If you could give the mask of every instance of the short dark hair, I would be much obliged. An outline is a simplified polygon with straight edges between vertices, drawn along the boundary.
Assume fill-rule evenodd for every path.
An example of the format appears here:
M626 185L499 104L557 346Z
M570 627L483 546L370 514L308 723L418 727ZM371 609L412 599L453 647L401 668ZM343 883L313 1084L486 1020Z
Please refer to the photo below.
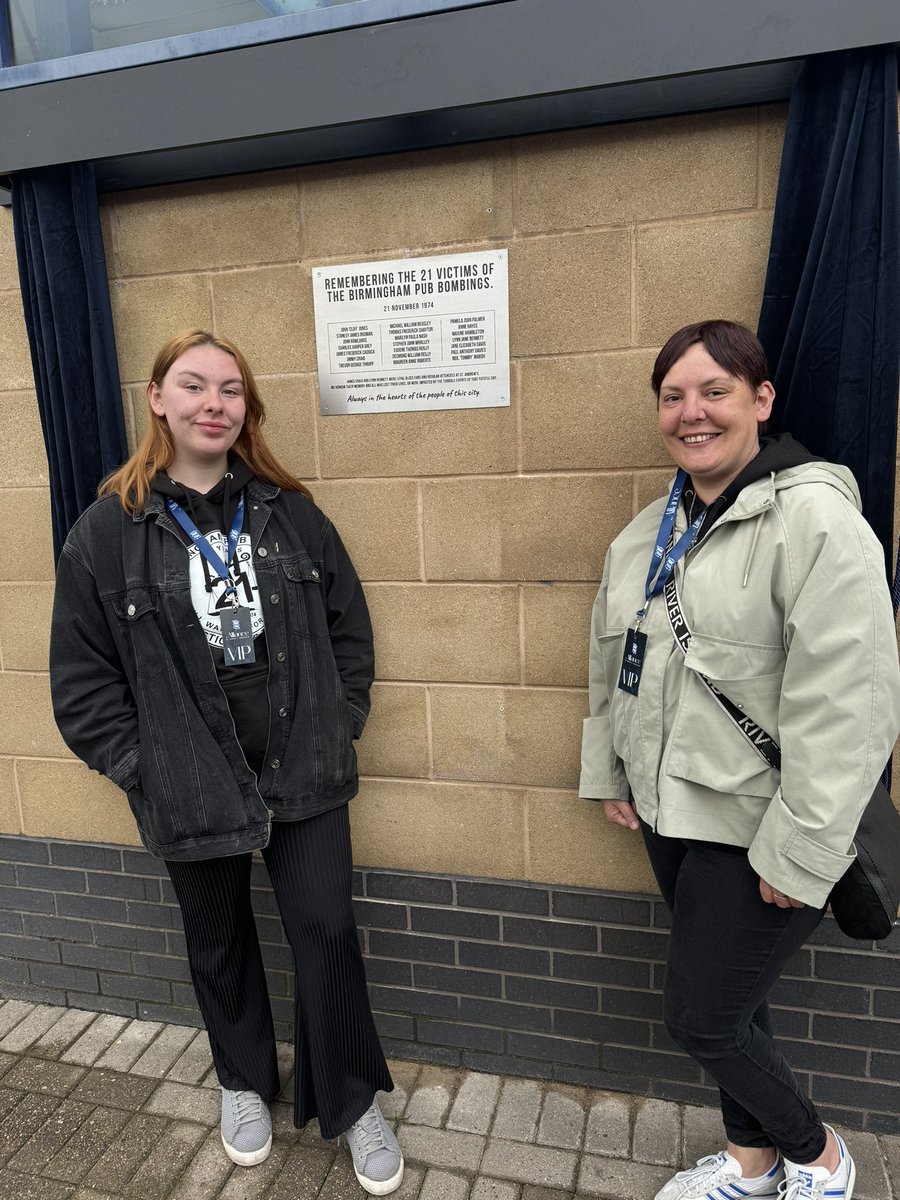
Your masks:
M701 343L713 359L732 376L743 380L755 389L769 378L768 366L764 350L754 333L744 325L726 320L709 320L685 326L672 335L661 349L655 361L651 378L654 393L658 400L663 381L673 366L694 344Z

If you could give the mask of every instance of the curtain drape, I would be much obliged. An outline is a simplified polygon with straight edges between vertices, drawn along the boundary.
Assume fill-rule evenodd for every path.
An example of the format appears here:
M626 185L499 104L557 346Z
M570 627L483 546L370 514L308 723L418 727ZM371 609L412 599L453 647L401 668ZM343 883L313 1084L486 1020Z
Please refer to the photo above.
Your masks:
M38 169L14 177L12 187L13 215L19 274L42 428L49 462L54 551L57 559L69 528L95 497L99 481L128 456L95 178L91 163L78 163Z
M860 485L865 515L885 548L887 573L893 574L893 513L900 358L900 149L898 145L898 72L894 47L874 47L812 57L805 62L791 95L759 330L776 390L771 432L788 431L815 453L850 467Z

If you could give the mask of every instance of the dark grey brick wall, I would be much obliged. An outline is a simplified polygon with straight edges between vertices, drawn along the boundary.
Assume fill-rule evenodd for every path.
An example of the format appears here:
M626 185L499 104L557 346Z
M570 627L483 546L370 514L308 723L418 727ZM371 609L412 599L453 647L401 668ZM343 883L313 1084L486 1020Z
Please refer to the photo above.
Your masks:
M357 914L376 1019L387 1052L392 1056L613 1089L702 1104L717 1104L717 1092L700 1068L674 1046L660 1021L668 913L656 897L359 869L354 879ZM163 865L141 851L81 843L0 836L0 995L187 1024L200 1024L187 968L179 912ZM858 1128L900 1134L900 932L875 946L845 939L829 917L790 965L773 996L773 1020L790 1060L824 1116ZM253 894L278 1036L290 1038L293 988L291 959L262 862L253 865Z

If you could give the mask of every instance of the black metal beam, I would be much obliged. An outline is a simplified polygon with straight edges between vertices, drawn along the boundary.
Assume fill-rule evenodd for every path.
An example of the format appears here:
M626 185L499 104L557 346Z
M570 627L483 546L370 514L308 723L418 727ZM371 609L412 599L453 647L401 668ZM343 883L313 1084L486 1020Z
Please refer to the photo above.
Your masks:
M788 95L799 60L806 55L864 45L900 42L900 7L895 0L755 0L632 0L508 0L500 3L165 62L0 91L0 175L54 162L93 159L104 187L124 187L557 128L776 99Z

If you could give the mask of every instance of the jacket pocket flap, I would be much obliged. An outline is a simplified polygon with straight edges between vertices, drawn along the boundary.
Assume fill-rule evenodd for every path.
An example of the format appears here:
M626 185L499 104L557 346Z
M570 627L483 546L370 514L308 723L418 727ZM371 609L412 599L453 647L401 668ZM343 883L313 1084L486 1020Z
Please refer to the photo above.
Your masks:
M321 578L321 572L318 566L307 557L284 559L280 564L287 578L295 582L310 582L318 584Z
M123 594L113 597L111 601L113 609L118 617L125 621L134 621L148 613L156 613L158 606L156 596L145 588L135 587L128 590Z
M785 655L783 647L759 645L694 633L685 660L685 666L715 680L749 680L782 673L785 665Z

